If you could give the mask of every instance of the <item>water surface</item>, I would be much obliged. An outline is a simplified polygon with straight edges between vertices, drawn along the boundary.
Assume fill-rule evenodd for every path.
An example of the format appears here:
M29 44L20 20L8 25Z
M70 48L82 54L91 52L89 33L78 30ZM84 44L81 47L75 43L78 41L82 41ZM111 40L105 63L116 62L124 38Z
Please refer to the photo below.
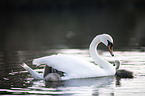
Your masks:
M93 78L75 79L57 82L46 82L42 80L37 81L32 78L30 74L21 67L22 62L24 62L34 69L34 70L40 72L38 73L42 74L44 65L39 66L37 67L32 65L32 60L39 57L55 54L60 53L73 55L84 58L85 59L91 62L93 62L92 58L91 58L87 49L55 49L51 50L42 50L36 51L32 50L22 51L5 51L7 52L1 51L0 54L0 75L1 73L0 82L0 95L63 95L70 96L74 95L85 96L83 95L92 96L129 96L127 95L136 96L141 96L145 95L145 70L144 72L145 66L145 52L139 51L114 51L115 57L111 57L110 53L107 51L99 51L99 54L106 60L112 63L117 59L121 60L122 64L121 69L126 69L134 72L135 78L131 79L122 79L118 80L113 76L103 77L97 78Z

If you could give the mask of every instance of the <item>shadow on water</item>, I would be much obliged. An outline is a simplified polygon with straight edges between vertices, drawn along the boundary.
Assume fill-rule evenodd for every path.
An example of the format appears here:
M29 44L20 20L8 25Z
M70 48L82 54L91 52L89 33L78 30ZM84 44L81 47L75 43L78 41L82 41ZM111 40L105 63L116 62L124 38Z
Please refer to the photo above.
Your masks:
M116 81L115 84L117 87L121 87L121 79L127 80L131 80L135 78L123 78L116 76L115 77Z
M95 78L81 79L79 79L69 80L64 82L64 86L71 87L87 86L94 86L94 85L99 88L100 87L107 86L105 85L110 85L113 81L114 79L112 75L111 77L107 77Z
M63 81L60 83L59 81L58 84L60 84L61 87L63 84L63 87L74 87L89 86L95 86L99 88L100 87L107 86L105 85L110 85L113 81L114 79L112 75L111 77L107 77L93 78L79 79L75 79ZM46 87L51 87L50 84L51 82L47 82L46 83ZM53 85L53 83L57 83L56 82L52 82Z

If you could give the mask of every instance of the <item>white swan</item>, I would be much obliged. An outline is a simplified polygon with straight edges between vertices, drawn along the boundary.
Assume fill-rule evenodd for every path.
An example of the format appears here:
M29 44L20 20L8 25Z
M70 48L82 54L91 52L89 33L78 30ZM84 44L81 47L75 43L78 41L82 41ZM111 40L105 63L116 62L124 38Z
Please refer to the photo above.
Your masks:
M75 56L62 54L47 56L36 59L33 60L33 64L36 65L44 64L48 65L48 66L58 70L61 71L65 72L66 75L60 78L63 80L71 79L76 78L80 78L97 77L106 76L115 75L115 67L111 64L103 59L99 56L96 49L99 43L101 43L101 42L107 46L108 46L109 49L112 56L113 56L113 40L111 36L107 34L102 34L97 36L91 41L90 48L89 47L90 54L96 64L91 63L88 61L81 58L79 58ZM38 76L32 76L34 77L39 77L34 79L42 79L42 77ZM30 69L28 68L24 67L26 68L24 69ZM95 65L98 64L99 66ZM32 72L31 73L32 75Z

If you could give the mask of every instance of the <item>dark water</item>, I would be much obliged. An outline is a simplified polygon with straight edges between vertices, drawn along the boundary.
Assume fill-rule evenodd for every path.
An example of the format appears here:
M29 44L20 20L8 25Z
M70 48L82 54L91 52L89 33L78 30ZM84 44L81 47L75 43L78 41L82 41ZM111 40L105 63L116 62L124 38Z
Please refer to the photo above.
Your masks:
M97 8L89 8L83 7L85 8L81 8L77 7L79 8L69 9L65 8L67 9L58 10L60 9L42 10L36 10L38 9L30 10L6 10L1 11L0 22L1 27L0 29L1 33L0 38L0 50L42 50L46 50L55 48L88 48L89 45L91 41L96 35L104 33L108 33L109 34L113 37L114 41L115 49L144 47L145 34L144 29L145 31L145 14L144 10L142 10L135 8L131 10L129 10L121 8L109 8L105 7Z
M21 66L22 62L24 62L30 66L36 71L37 71L41 74L43 70L44 65L38 66L40 67L33 66L31 62L35 58L48 55L60 53L73 55L80 56L85 59L90 61L91 62L93 61L91 57L90 57L87 49L54 49L56 50L28 51L19 51L1 52L0 57L1 55L0 67L1 71L0 72L1 75L0 80L0 94L3 95L56 95L78 95L83 96L81 95L96 96L126 96L130 95L135 96L141 96L145 95L145 85L144 87L145 81L145 70L144 72L145 66L145 62L144 58L145 56L145 52L141 51L114 51L115 57L111 57L108 51L99 51L100 55L105 59L110 62L112 62L117 59L121 60L122 64L121 69L126 69L134 72L135 78L131 79L124 79L118 80L113 76L96 78L76 79L69 80L57 82L44 82L43 80L35 81L28 72L24 70Z
M126 0L126 1L117 2L113 0L108 2L103 0L91 0L86 2L86 0L82 1L67 0L58 2L60 0L34 1L29 0L23 1L14 1L2 0L1 3L0 28L0 91L0 95L40 95L74 95L113 96L126 96L130 95L135 96L140 96L145 95L145 91L144 83L145 79L144 75L145 63L144 56L145 58L145 42L145 14L144 7L145 3L139 0L135 1ZM108 33L113 37L114 41L114 49L120 51L115 51L115 57L111 58L109 52L105 51L100 51L100 55L104 58L110 62L112 62L117 59L121 60L123 64L122 64L121 68L127 69L135 73L135 79L122 79L118 81L115 77L111 77L91 78L70 80L50 83L51 82L44 82L43 80L37 81L33 80L30 74L21 67L21 64L24 62L34 69L40 73L42 73L44 65L37 67L32 65L32 60L39 57L46 56L59 53L69 54L83 57L91 62L93 61L89 55L87 49L92 39L97 35L104 33ZM104 46L100 45L98 49L106 50ZM128 50L130 51L123 51Z

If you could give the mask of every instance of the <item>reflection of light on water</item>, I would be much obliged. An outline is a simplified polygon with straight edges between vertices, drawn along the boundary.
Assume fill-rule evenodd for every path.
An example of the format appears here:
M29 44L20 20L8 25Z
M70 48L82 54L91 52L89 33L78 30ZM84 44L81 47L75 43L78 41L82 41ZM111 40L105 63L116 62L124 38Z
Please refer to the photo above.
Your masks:
M130 79L122 79L121 82L121 87L116 87L115 90L115 94L118 96L144 96L145 92L144 82L145 78L145 77L136 77L138 78Z
M131 51L114 51L115 56L111 57L110 53L107 51L101 51L101 57L108 61L112 63L114 62L114 60L118 59L122 61L122 64L121 69L126 69L134 72L135 74L135 78L133 79L121 79L120 82L120 86L115 85L116 79L112 77L92 78L68 80L56 83L49 83L42 81L44 80L37 81L33 81L33 79L30 74L29 75L27 71L22 71L18 72L15 70L10 72L9 75L12 78L4 77L6 78L5 82L7 82L14 78L17 80L22 79L22 77L17 79L17 75L24 75L25 77L22 82L17 82L19 83L28 84L27 86L23 87L17 85L16 87L11 86L11 88L7 89L2 88L0 89L0 93L10 94L17 95L21 94L32 95L74 95L74 96L78 95L82 96L89 95L110 96L114 95L119 96L127 96L129 95L134 96L138 95L143 96L145 95L145 89L144 85L145 81L145 70L144 72L145 66L145 61L144 56L145 58L145 52ZM88 60L92 62L93 61L89 54L88 49L87 50L83 49L84 50L78 49L64 49L60 50L56 50L53 52L48 53L50 52L48 50L44 51L41 51L38 55L37 53L37 57L42 56L48 54L53 54L59 53L73 55L82 57L84 59ZM26 61L31 61L32 58L33 57L35 57L35 51L32 56L32 52L28 52L29 56L27 57L27 55L22 56L22 58ZM42 74L44 65L37 67L33 66L33 69L38 72ZM23 50L23 54L27 54L28 53L24 51ZM31 58L31 59L27 58L29 57Z
M112 86L114 77L110 76L112 77L108 77L94 78L78 79L74 79L70 80L62 81L58 87L57 85L57 87L53 85L53 86L49 85L52 84L52 83L54 84L58 83L59 84L58 82L51 82L50 81L48 86L47 84L47 87L45 83L48 83L42 80L38 81L32 81L31 84L32 82L32 87L28 87L27 93L44 94L54 94L71 95L69 94L74 95L72 94L77 95L90 95L95 94L93 95L99 94L101 94L97 92L103 92L101 91L97 91L99 90L103 90L103 88L106 88L106 90L111 90L107 92L107 94L111 94L110 93L112 89L108 87ZM18 89L20 93L21 92L26 92L26 90L25 89L21 89L19 90L19 88L12 88L13 92L18 92Z
M115 56L112 58L111 59L109 55L111 55L107 52L105 52L102 54L103 58L104 58L108 61L112 61L117 60L117 59L127 63L129 64L132 63L133 64L138 63L139 64L144 63L145 65L145 58L144 60L145 54L145 52L126 52L128 51L124 52L119 52L118 51L114 52Z
M74 94L76 96L76 95L83 96L88 95L92 95L93 91L93 89L89 87L85 86L81 87L69 87L60 89L65 93L63 94L72 94L73 95Z
M88 54L89 51L84 49L85 50L79 49L61 49L63 50L59 50L58 52L66 54L77 54L75 55L79 54L83 54L82 55Z

